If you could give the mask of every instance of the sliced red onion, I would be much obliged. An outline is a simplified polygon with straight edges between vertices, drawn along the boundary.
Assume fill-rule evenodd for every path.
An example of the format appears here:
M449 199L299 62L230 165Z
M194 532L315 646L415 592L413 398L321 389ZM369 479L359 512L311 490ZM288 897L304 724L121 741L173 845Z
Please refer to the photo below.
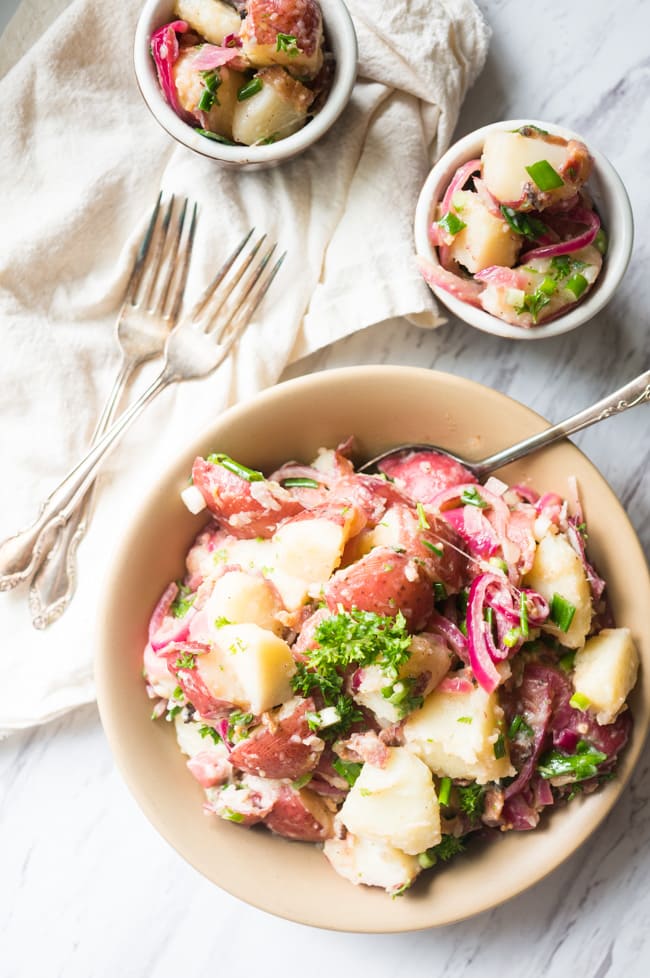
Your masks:
M494 265L485 268L476 273L474 277L477 281L484 282L491 285L525 291L529 283L529 274L518 268L508 268L504 266L498 266Z
M459 300L480 308L479 298L482 290L481 286L472 279L465 279L451 272L441 264L436 265L420 256L415 256L421 274L427 283L437 287L449 293Z
M587 558L584 544L584 540L577 526L575 517L570 517L568 521L567 530L567 537L571 545L579 557L583 565L593 598L597 601L601 598L606 587L606 583L597 573Z
M436 688L438 691L446 693L471 693L474 689L474 685L470 679L465 675L446 675Z
M162 26L151 35L150 42L151 53L156 69L160 86L166 100L179 117L189 124L194 125L196 121L192 115L184 110L180 104L172 70L179 54L179 47L177 33L185 34L188 30L188 25L185 21L177 20Z
M441 209L443 216L450 210L454 193L462 189L472 175L477 172L481 172L481 159L475 159L469 161L458 168L454 174L442 200Z
M511 491L515 492L521 499L530 504L535 505L539 499L539 493L530 487L521 484L517 484L511 487Z
M240 57L237 48L208 44L204 44L201 49L192 62L192 68L198 71L208 70L225 65Z
M152 719L157 719L166 713L168 707L168 703L165 699L160 699L155 705L152 711L151 715Z
M276 482L281 484L286 478L308 478L328 487L335 481L333 474L326 473L312 466L305 465L295 462L290 462L285 464L275 471L269 476L269 480Z
M160 628L164 620L169 613L172 604L178 593L178 585L174 582L170 582L155 607L150 620L148 632L149 642Z
M468 645L467 640L463 634L457 626L447 618L434 610L431 615L427 625L427 629L438 633L444 637L451 648L465 664L468 664Z
M493 574L482 574L475 578L470 588L467 610L467 624L469 656L471 668L478 683L488 693L494 692L500 682L500 677L493 660L499 656L499 651L494 644L488 625L484 618L484 610L488 589L494 585L502 586L502 579Z
M575 237L568 240L532 249L521 256L520 260L523 265L535 258L550 258L572 253L588 246L593 242L600 228L600 220L596 212L582 207L577 207L572 211L567 213L566 219L579 224L587 225L587 230Z
M230 33L224 37L223 42L223 46L227 48L241 48L243 44L241 36L238 34Z

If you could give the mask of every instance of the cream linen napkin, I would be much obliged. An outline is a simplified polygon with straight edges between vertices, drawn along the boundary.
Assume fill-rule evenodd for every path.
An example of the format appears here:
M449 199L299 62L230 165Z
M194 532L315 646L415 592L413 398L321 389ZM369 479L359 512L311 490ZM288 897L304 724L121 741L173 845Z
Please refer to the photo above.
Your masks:
M441 322L412 261L411 224L416 196L429 164L448 146L463 97L484 63L489 31L472 0L349 0L360 45L359 79L349 108L326 138L296 161L263 173L234 173L176 147L151 119L136 88L131 65L131 43L140 3L99 4L92 0L73 0L0 81L1 162L0 315L3 342L0 360L0 535L2 539L33 518L38 504L85 449L118 363L112 328L136 245L159 187L198 199L200 217L187 294L191 299L207 281L231 246L252 223L277 238L289 257L253 327L249 329L234 357L210 378L167 391L148 410L106 464L95 517L78 553L79 586L73 603L57 624L41 634L30 625L25 588L0 595L2 679L0 686L0 734L46 721L94 697L92 666L97 606L111 552L135 500L188 438L226 407L276 382L287 363L345 335L391 317L406 316L427 327ZM39 0L26 0L0 45L0 64L7 66L38 29ZM157 367L151 363L135 385L139 390Z

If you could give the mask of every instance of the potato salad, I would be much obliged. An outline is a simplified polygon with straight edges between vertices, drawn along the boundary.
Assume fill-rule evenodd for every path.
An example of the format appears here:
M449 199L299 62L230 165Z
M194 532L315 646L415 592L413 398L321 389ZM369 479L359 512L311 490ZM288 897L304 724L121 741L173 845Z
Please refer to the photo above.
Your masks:
M577 140L566 140L530 124L513 131L493 131L486 137L481 158L465 162L453 176L441 201L435 201L428 239L436 250L438 265L419 257L420 270L428 283L511 324L529 329L556 318L580 302L593 286L601 270L608 241L586 187L593 161L586 146Z
M266 145L282 139L297 131L317 112L327 96L334 70L333 58L324 48L323 21L318 0L248 0L230 3L223 0L176 0L174 11L178 19L157 29L151 37L151 51L163 95L175 112L201 135L225 144Z
M187 554L184 578L171 582L152 613L143 671L155 718L172 723L189 771L205 791L205 813L242 826L261 826L284 838L319 844L334 870L352 883L380 887L392 895L403 894L421 873L460 855L473 838L535 829L549 809L591 792L612 777L633 725L626 699L636 680L639 657L630 631L613 623L605 585L586 555L587 528L575 485L568 484L567 498L490 478L483 486L461 465L431 450L387 457L376 476L354 471L350 443L321 451L311 465L289 462L268 476L221 453L196 458L183 500L194 514L210 515Z

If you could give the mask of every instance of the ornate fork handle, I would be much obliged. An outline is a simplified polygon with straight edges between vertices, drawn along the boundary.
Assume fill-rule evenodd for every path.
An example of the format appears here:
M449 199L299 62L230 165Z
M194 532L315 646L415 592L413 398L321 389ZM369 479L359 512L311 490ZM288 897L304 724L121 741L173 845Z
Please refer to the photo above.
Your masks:
M631 400L620 399L613 405L606 406L598 416L594 422L602 420L623 412L628 409L636 406L644 402L650 401L650 382L638 395Z

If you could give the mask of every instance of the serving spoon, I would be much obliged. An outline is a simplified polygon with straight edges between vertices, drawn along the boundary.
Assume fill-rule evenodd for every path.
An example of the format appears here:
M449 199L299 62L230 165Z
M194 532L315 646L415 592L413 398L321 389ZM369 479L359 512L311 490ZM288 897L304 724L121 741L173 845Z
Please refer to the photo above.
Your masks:
M636 378L584 410L540 432L483 459L472 461L441 447L423 443L406 443L385 451L365 462L357 471L368 473L379 471L380 462L409 452L432 451L449 458L463 466L480 482L492 472L572 434L578 431L650 400L650 369Z

